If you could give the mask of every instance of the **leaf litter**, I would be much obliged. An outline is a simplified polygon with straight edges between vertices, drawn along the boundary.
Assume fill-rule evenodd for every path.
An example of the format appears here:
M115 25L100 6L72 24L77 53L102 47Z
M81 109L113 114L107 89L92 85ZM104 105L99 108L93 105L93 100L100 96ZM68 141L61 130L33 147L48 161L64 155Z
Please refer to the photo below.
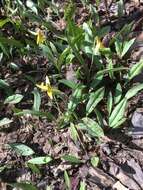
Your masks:
M7 126L1 128L0 139L0 165L6 165L6 167L0 174L0 187L2 190L9 189L7 186L8 183L31 181L36 185L38 189L46 189L46 186L51 185L56 190L66 189L65 188L63 173L66 169L71 179L71 189L78 190L81 179L85 181L87 185L87 189L100 189L109 189L126 190L128 189L139 190L143 189L142 181L143 177L143 163L142 159L143 155L142 148L142 129L143 119L141 108L140 111L135 111L130 119L132 124L129 133L127 130L127 136L122 134L124 129L116 131L107 132L107 137L100 143L96 142L92 139L81 139L80 142L74 142L71 138L69 130L65 128L59 130L54 122L48 122L46 120L28 115L13 119L11 123L7 123ZM38 166L35 170L36 172L24 165L31 157L24 157L21 155L15 154L15 151L8 148L7 144L18 143L25 144L39 156L44 156L49 155L56 160L40 167L40 171L38 174ZM17 88L17 95L21 92L27 93L27 100L30 95L31 83L27 84L24 79L19 85L18 81L22 73L22 77L33 70L26 59L23 65L23 60L16 58L22 69L22 72L21 71L13 75L9 69L6 69L2 66L1 78L5 78L3 76L8 80L9 84ZM102 1L98 11L101 14L103 25L111 25L111 32L113 32L121 27L125 22L124 18L119 21L121 22L116 21L117 4L112 1L108 2L109 11L107 12L104 1ZM138 19L138 14L133 14L142 11L142 5L139 8L138 1L128 1L125 5L126 12L131 18L131 20ZM40 58L36 59L31 57L32 63L37 67L39 67L38 61L41 63L40 68L42 74L33 73L37 78L37 82L39 79L44 79L43 75L45 74L43 71L47 61ZM90 16L85 8L77 4L79 10L76 16L78 26L79 25ZM63 155L72 155L85 161L77 163L73 164L71 163L70 158L67 160L61 159ZM8 109L8 105L6 108L0 106L0 110L3 116L11 118L12 114ZM94 156L99 156L99 162L98 167L91 166L90 159ZM56 21L60 30L64 30L65 24L62 19ZM30 107L31 103L29 100L28 104L23 102L20 105L24 108ZM74 73L73 68L70 71L70 75L74 81ZM46 97L43 101L43 109L46 109ZM135 61L140 58L134 54L133 55ZM3 92L0 91L0 94L3 101ZM140 107L139 103L135 106ZM142 51L141 47L138 51ZM109 18L112 22L110 23Z

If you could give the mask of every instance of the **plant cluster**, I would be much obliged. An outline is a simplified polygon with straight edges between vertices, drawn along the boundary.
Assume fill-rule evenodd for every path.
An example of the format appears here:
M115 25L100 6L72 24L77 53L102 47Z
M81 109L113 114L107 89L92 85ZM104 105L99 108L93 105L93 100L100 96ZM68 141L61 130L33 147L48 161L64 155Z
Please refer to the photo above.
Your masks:
M95 139L100 140L106 135L106 131L120 127L124 124L127 119L127 111L128 103L137 93L143 89L143 84L138 83L134 85L133 81L134 77L140 74L143 68L143 59L130 67L128 60L131 52L130 48L134 45L135 40L128 37L132 29L133 23L128 24L114 34L106 43L104 39L111 33L111 27L108 25L103 27L100 23L100 17L98 13L98 5L100 1L94 5L82 0L82 3L90 12L88 20L79 26L76 22L75 12L76 8L75 3L71 0L64 8L63 13L60 13L60 9L54 2L43 0L35 1L27 0L25 4L22 0L16 0L12 1L6 0L3 6L5 14L0 21L0 54L1 64L11 68L15 72L20 71L20 66L12 62L7 66L7 61L12 59L16 56L21 57L33 55L45 57L48 61L48 69L45 67L45 74L41 81L37 81L37 79L30 75L25 76L25 80L32 82L33 87L33 91L30 93L34 95L32 103L31 109L21 109L20 105L26 95L18 92L4 79L0 79L0 89L4 90L4 100L0 106L12 105L10 107L13 113L13 118L28 114L49 120L56 123L59 128L69 128L71 136L74 142L81 141L81 134L90 140ZM49 156L44 157L34 157L27 161L27 165L34 171L37 164L46 164L53 159ZM11 147L24 156L34 155L34 151L26 146L18 144L12 144ZM53 18L60 20L64 12L64 20L66 27L62 31L58 30L53 21ZM42 97L46 92L47 96L47 100L49 108L47 110L43 110L41 105ZM12 118L5 117L0 119L0 127L14 122ZM64 159L75 163L83 162L76 158L65 154ZM70 188L70 180L67 172L65 171L64 175L68 190ZM43 10L46 6L51 7L47 16ZM56 116L50 111L50 107L54 107L57 113ZM85 185L82 181L80 185L80 190L85 189ZM97 157L91 160L96 166ZM59 105L63 102L64 108ZM18 186L22 188L22 183ZM10 30L10 33L5 33ZM34 186L29 188L34 189Z

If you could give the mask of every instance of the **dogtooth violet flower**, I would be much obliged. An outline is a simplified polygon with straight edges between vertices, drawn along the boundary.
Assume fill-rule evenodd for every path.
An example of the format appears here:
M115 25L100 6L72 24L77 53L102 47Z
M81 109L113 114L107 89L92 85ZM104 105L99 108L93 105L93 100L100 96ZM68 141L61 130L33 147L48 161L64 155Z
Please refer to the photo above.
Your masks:
M43 32L39 29L37 32L37 41L36 39L37 44L43 44L46 39L46 38Z
M96 40L95 53L99 53L99 51L101 48L105 48L105 47L102 42L100 38L99 38L97 35Z
M47 75L46 77L46 81L44 85L43 81L40 85L37 84L35 85L43 91L46 91L48 96L51 98L49 99L53 99L53 92L57 90L55 89L51 86L50 81Z

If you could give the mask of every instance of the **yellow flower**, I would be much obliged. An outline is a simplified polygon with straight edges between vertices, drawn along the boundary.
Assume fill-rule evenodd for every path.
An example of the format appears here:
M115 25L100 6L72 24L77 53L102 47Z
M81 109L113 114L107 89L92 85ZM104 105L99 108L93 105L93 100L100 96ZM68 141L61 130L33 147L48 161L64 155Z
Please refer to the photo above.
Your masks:
M105 47L99 37L96 37L96 42L95 53L98 54L99 54L99 52L101 48L105 48Z
M97 49L105 48L102 42L99 37L96 37L96 46L99 48Z
M37 44L43 44L46 39L46 38L43 32L39 29L37 33L37 42L36 40Z
M54 89L50 84L50 82L48 76L46 76L46 84L43 83L43 81L40 85L36 84L36 86L42 90L47 92L47 95L51 98L49 99L53 99L53 95Z

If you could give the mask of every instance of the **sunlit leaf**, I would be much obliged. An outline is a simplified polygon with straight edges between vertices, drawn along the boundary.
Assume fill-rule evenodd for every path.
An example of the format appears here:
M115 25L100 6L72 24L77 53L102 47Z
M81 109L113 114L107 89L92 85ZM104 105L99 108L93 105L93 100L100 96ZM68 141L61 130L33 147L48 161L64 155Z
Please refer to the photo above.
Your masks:
M140 61L131 67L131 69L129 69L128 76L128 80L131 80L132 79L139 74L140 74L143 69L143 59L140 60Z
M97 137L99 138L104 136L104 132L103 130L95 120L94 122L94 120L87 117L82 119L83 122L78 124L79 128L88 132L88 134L92 136L93 137Z
M91 163L93 167L97 167L99 163L100 160L98 156L95 156L91 158Z
M12 95L6 98L4 102L4 104L16 104L20 102L23 98L23 95L19 94L14 94L16 95Z
M135 86L128 90L128 91L125 96L128 100L129 99L136 95L137 93L143 89L143 84L139 84Z
M73 93L71 98L68 104L68 110L71 112L73 112L77 106L80 102L82 97L82 95L83 85L82 87L81 85L77 87Z
M122 88L120 83L118 83L115 90L114 103L116 104L121 100L122 94Z
M34 154L34 152L31 148L26 145L18 143L12 143L8 145L16 152L16 153L21 155L24 156L29 156Z
M65 155L61 157L64 159L64 160L74 164L79 164L83 162L76 157L71 155Z
M33 110L35 111L39 111L39 110L41 103L41 99L39 91L35 88L33 92L34 96Z
M42 156L40 157L36 157L29 160L28 161L27 163L35 164L39 165L46 164L52 161L52 158L48 156Z
M78 190L86 190L86 183L83 181L81 181L80 184L80 189Z
M115 48L118 56L121 57L122 51L122 42L119 41L119 39L116 39L115 44Z
M71 137L75 143L76 141L77 143L78 137L78 133L76 128L74 124L72 122L70 125L70 131Z
M121 54L121 57L123 57L128 51L131 47L135 41L135 37L134 39L132 39L129 41L125 41L123 44L123 50Z
M127 119L128 118L123 118L117 122L112 128L117 128L121 126Z
M113 126L117 125L118 122L123 118L124 118L124 115L127 103L127 99L125 98L121 100L120 103L118 103L112 112L110 117L109 118L109 126L111 127L115 127Z
M103 87L99 89L95 92L92 92L89 97L89 100L86 106L86 114L88 115L92 112L99 102L103 99L104 95L104 91L105 91L104 87Z

